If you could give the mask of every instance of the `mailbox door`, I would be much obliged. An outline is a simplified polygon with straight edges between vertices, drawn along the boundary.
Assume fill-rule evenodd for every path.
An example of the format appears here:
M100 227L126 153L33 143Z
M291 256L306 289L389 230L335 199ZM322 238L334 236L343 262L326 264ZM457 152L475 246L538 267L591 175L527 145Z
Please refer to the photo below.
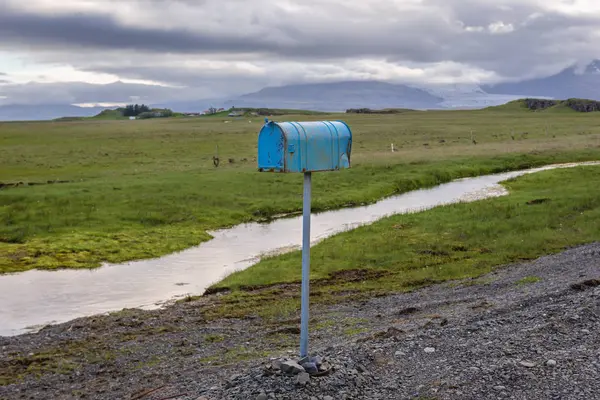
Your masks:
M263 126L259 135L258 152L258 163L261 169L261 170L274 171L279 172L284 170L284 156L285 138L281 129L277 125L270 123Z

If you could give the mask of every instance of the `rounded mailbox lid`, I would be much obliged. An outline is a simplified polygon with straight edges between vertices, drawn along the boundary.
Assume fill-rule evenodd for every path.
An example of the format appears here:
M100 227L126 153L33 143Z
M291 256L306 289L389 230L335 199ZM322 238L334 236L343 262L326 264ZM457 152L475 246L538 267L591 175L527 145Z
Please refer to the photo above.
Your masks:
M258 147L258 162L260 171L296 172L329 171L350 168L350 159L352 136L349 126L343 121L270 122L263 126L259 134Z

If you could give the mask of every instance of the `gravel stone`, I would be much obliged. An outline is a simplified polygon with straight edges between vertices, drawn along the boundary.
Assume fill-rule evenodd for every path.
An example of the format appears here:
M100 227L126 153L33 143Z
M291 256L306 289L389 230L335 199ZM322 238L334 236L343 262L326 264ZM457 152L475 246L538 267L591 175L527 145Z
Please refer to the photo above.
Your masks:
M304 386L308 384L310 381L310 376L308 373L304 372L300 373L296 376L296 384Z
M522 362L518 363L524 367L528 368L532 368L536 366L536 364L532 362L524 361L520 361Z
M294 361L286 361L281 363L281 371L287 374L296 375L305 372L305 369L296 362Z
M260 318L203 321L206 307L213 307L220 295L211 295L189 302L180 302L158 310L136 310L75 320L64 324L47 326L36 333L0 338L0 369L10 382L0 387L0 398L4 400L85 398L94 400L133 398L156 388L146 399L209 400L237 400L258 399L281 400L316 399L320 400L363 399L373 400L431 398L439 400L519 399L597 399L600 362L600 335L584 333L600 331L600 243L592 243L529 262L506 266L473 280L440 284L413 291L331 305L311 305L311 315L329 325L311 330L311 351L322 356L319 375L311 376L294 360L298 314L280 322L281 326L265 325ZM364 332L351 337L345 333L349 320L360 320ZM533 276L541 278L535 285L516 285L519 280ZM299 374L293 376L280 371L284 363ZM421 311L402 315L400 322L397 311L417 308ZM439 350L433 354L423 351L428 347ZM41 374L27 374L28 367Z
M307 373L311 374L315 374L319 372L318 368L316 364L311 362L306 362L301 365Z
M271 364L272 369L277 370L281 370L282 364L282 360L276 359L278 360L273 360Z

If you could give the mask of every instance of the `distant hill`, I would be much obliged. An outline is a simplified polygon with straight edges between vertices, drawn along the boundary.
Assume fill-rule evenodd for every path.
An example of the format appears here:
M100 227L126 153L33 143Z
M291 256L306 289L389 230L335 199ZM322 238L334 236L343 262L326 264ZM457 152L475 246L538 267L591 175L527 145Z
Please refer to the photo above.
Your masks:
M570 99L583 99L600 100L600 61L594 61L579 71L573 66L553 76L514 83L504 83L493 85L460 84L412 85L395 84L377 81L348 81L325 83L303 84L269 87L233 98L208 99L155 102L151 104L153 108L167 108L180 113L192 112L199 113L211 107L223 108L288 109L329 112L344 112L349 109L369 109L374 110L397 109L476 109L503 104L511 101L525 98ZM87 108L61 104L46 104L44 105L12 105L0 106L0 121L33 120L50 120L64 117L71 119L96 116L106 108L95 107ZM122 89L123 84L98 85L100 99ZM110 119L119 119L118 115L108 112L97 118ZM178 97L175 92L169 92L167 97L173 99ZM136 92L150 89L140 85Z
M348 109L365 108L377 109L394 108L405 108L420 109L439 108L443 98L431 94L424 90L403 85L374 81L346 81L342 82L292 85L276 87L268 87L256 92L243 95L237 98L225 102L225 108L234 107L260 107L342 112Z
M236 107L213 114L206 115L207 118L216 117L243 117L262 116L266 117L271 116L296 115L325 115L325 112L309 110L291 109L263 108L240 107Z
M575 67L568 68L553 76L514 83L505 83L494 85L486 85L481 88L486 92L492 94L531 96L549 97L557 99L576 98L600 100L600 60L596 60L591 63L579 73Z
M503 105L485 108L488 110L514 110L533 111L537 112L541 111L546 112L578 112L582 113L593 112L600 112L600 101L585 99L572 98L565 100L542 99L536 98L526 98L513 101Z
M346 113L351 114L397 114L409 112L416 112L419 110L400 108L391 108L375 110L367 108L361 108L359 109L350 109L346 110Z
M122 109L105 109L96 115L92 116L69 116L52 119L55 121L72 121L92 119L95 120L121 120L128 119L128 117L124 117L122 113Z
M46 104L44 105L8 105L0 106L0 121L25 121L48 120L64 117L89 117L97 115L105 109L100 107L81 107L70 105Z
M126 108L116 108L114 109L105 109L96 115L89 117L62 117L54 119L54 121L67 121L90 120L126 120L131 117L126 116ZM145 112L140 112L134 119L166 118L177 117L184 116L180 113L174 113L169 109L162 109L152 108Z
M123 108L118 108L116 109L107 109L102 111L98 114L92 117L93 119L114 120L124 119L128 119L128 117L124 117L123 114Z

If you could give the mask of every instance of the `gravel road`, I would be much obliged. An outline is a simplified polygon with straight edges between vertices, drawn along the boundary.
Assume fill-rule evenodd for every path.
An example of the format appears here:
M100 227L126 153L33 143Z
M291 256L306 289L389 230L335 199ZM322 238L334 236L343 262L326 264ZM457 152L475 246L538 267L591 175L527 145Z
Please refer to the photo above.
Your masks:
M181 303L160 311L129 310L112 315L81 319L45 329L38 333L0 339L0 399L141 399L145 400L288 399L330 400L357 399L600 399L600 243L593 243L525 263L507 266L474 280L446 283L407 293L311 309L311 350L333 366L329 374L320 377L300 375L290 376L269 368L275 358L295 358L298 336L297 321L282 322L279 326L267 326L258 319L204 321L202 309L210 306L211 297L188 303Z

